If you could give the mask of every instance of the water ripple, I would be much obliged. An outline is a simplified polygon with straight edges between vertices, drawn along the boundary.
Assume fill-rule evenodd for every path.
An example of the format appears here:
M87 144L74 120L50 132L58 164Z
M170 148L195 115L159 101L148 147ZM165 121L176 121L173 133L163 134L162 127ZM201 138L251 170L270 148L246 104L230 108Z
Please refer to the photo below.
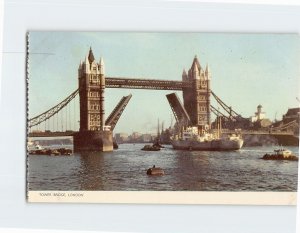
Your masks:
M88 153L76 154L73 156L45 156L29 155L29 174L28 178L30 190L128 190L159 190L164 191L171 190L178 191L182 190L197 191L297 191L297 178L298 162L290 161L267 161L259 159L266 153L274 150L272 147L262 147L244 148L239 151L231 152L177 151L167 147L158 152L147 152L139 150L144 146L140 144L133 145L131 144L122 144L120 149L110 153ZM154 165L163 168L165 172L164 176L151 177L146 175L146 170ZM296 155L298 155L298 147L289 147Z

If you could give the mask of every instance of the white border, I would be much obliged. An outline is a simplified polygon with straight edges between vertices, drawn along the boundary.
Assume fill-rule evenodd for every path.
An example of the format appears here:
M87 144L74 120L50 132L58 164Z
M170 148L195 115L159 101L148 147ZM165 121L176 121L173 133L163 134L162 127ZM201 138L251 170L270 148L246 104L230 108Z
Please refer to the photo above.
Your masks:
M165 1L176 2L192 2L211 3L217 3L236 4L249 4L266 5L296 5L294 6L300 5L300 2L297 0L167 0Z
M113 191L29 191L29 195L28 202L35 202L58 203L106 203L129 204L180 204L191 205L195 204L214 205L288 205L297 205L297 193L293 192L218 192L214 191L210 192L188 191L125 191L121 192Z
M270 232L275 233L295 233L295 217L296 211L294 206L228 206L191 205L187 206L165 205L118 205L100 204L96 205L78 204L48 204L44 203L34 204L25 202L25 160L24 156L25 144L25 133L16 133L25 131L24 108L24 75L25 34L26 30L68 30L105 31L109 30L120 31L188 31L249 32L300 32L299 8L295 7L288 8L269 6L245 6L246 10L240 6L235 5L183 3L179 4L174 3L150 4L148 0L141 3L134 1L96 1L88 0L84 2L79 0L66 1L6 0L4 19L6 25L4 32L4 52L3 63L7 63L7 52L15 52L14 68L14 76L2 76L7 67L2 70L1 78L0 153L1 157L0 170L0 227L62 229L85 230L83 229L114 232L186 232L233 233L237 232L250 233ZM15 105L13 109L11 103Z

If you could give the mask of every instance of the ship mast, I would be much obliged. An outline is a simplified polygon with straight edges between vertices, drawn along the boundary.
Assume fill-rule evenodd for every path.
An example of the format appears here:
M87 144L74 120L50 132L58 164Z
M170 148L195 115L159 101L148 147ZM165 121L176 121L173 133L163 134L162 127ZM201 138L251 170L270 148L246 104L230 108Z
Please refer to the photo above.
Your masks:
M220 138L220 124L219 119L220 119L218 114L217 119L217 138Z
M219 117L219 122L220 120L219 125L219 139L221 137L222 133L222 119L223 118Z
M222 134L222 118L219 114L219 112L216 119L216 134L217 138L220 138Z
M159 123L160 125L159 120L158 118L157 134L157 142L159 145L160 139L160 128Z

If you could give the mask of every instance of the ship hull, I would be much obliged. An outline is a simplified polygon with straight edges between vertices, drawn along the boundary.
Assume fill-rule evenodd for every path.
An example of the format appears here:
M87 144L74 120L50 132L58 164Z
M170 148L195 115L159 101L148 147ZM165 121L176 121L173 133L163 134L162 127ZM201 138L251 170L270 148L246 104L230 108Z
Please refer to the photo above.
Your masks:
M188 150L207 151L229 151L238 150L242 147L243 143L243 139L235 140L223 140L219 140L203 141L203 142L188 140L172 140L171 142L174 149L181 150Z

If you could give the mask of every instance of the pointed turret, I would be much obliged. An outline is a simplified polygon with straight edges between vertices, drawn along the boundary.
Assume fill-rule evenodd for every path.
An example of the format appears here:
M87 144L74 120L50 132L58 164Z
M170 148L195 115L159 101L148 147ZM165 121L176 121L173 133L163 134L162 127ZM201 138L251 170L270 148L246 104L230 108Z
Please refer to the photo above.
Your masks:
M90 72L90 65L89 60L87 55L85 58L85 63L84 61L85 67L85 72L88 73Z
M205 71L205 75L207 79L211 79L211 73L210 68L207 63Z
M101 56L99 64L99 68L100 74L103 74L104 76L105 72L105 67L103 58Z
M187 81L188 77L187 73L186 73L185 69L183 69L182 78L183 81Z
M90 48L88 56L88 60L90 64L91 63L95 60L91 47Z
M194 70L196 66L197 69L198 67L198 71L200 71L201 67L201 66L197 57L197 55L195 55L192 65L191 69Z
M202 69L198 60L197 56L195 56L190 70L192 72L188 72L192 74L193 79L199 79L200 77L201 69Z

